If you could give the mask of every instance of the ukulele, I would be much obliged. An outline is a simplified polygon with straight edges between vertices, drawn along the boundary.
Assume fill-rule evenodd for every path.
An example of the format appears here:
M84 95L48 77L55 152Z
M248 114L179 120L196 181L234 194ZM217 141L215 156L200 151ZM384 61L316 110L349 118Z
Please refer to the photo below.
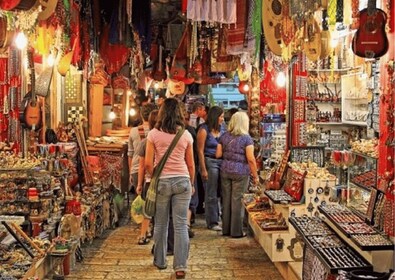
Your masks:
M305 22L304 29L304 46L303 48L307 58L312 61L316 61L320 58L321 52L321 36L320 29L317 23L312 14L310 14L307 18Z
M266 41L269 48L275 55L281 56L282 52L281 46L282 42L282 35L281 37L282 29L282 20L283 16L282 9L282 2L279 0L263 0L262 5L262 23L264 31Z
M368 7L360 11L359 18L359 27L356 32L353 38L352 43L352 49L354 53L358 56L366 58L378 58L384 55L388 50L389 45L385 30L386 23L387 19L387 15L383 10L376 8L376 0L368 0Z
M154 80L159 81L165 80L167 77L165 66L166 61L164 56L165 56L164 52L165 48L163 36L163 27L159 25L159 29L158 34L156 40L157 52L157 56L154 62L152 77Z
M33 58L33 50L28 50L28 63L30 71L30 76L31 88L30 92L27 93L25 97L25 102L24 111L21 117L22 117L21 121L27 129L37 130L41 128L42 122L42 114L40 105L36 96L35 89L35 74Z

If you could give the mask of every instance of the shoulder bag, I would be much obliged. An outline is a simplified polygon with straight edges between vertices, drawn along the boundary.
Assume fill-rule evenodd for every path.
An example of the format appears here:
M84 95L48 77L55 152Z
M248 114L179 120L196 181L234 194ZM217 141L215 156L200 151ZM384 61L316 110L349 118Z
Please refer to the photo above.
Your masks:
M144 209L146 214L147 215L152 217L155 215L156 207L156 198L157 190L159 179L159 177L166 162L170 154L176 145L178 141L186 129L184 128L180 129L179 129L177 133L166 152L163 156L158 164L154 169L153 175L151 179L149 187L147 191Z

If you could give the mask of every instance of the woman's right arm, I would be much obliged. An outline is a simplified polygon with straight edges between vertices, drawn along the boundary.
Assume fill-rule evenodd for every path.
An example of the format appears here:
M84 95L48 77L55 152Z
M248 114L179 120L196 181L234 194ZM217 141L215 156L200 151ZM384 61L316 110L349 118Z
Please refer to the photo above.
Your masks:
M145 158L143 156L139 156L139 162L138 177L138 181L136 191L137 194L141 194L142 190L143 182L144 184L145 170Z
M205 143L207 135L207 131L205 129L201 128L200 128L197 135L197 141L198 155L200 170L201 176L203 180L207 180L208 176L205 163L204 151Z
M258 181L258 177L256 161L254 154L254 146L252 145L248 145L246 148L246 156L252 177L253 177L254 183L257 183Z
M148 173L152 176L153 175L154 163L154 154L155 150L154 149L154 145L151 141L147 139L146 153L145 158L145 168Z

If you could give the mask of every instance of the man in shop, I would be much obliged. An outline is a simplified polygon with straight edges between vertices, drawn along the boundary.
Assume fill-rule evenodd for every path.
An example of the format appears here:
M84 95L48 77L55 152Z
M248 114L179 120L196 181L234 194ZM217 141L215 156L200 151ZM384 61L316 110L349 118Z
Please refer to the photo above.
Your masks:
M192 113L190 114L189 125L195 128L195 129L202 123L204 123L204 121L207 115L207 110L206 112L205 106L202 102L198 101L197 101L193 103L192 108Z

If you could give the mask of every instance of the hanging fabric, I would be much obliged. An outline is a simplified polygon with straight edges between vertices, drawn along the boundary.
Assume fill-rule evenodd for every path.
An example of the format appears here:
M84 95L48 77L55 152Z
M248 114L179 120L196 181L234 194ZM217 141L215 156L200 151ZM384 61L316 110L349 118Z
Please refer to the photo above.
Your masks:
M211 72L228 72L233 71L237 68L238 62L238 58L232 55L228 55L226 52L227 42L226 37L227 39L227 28L222 27L217 25L214 32L213 37L211 41Z
M187 6L187 18L193 21L197 21L216 22L226 24L232 24L236 23L236 0L196 0L194 1L188 1Z

